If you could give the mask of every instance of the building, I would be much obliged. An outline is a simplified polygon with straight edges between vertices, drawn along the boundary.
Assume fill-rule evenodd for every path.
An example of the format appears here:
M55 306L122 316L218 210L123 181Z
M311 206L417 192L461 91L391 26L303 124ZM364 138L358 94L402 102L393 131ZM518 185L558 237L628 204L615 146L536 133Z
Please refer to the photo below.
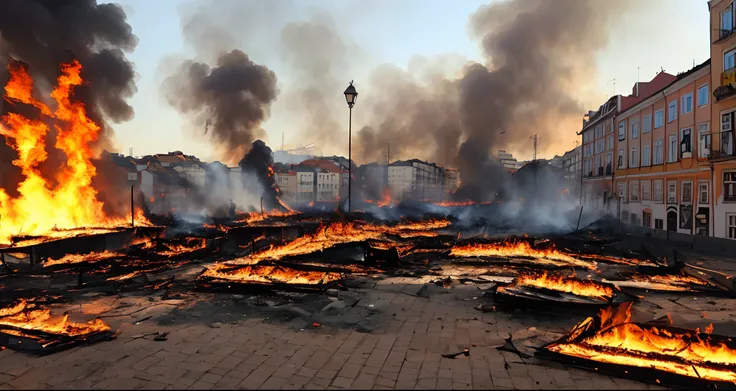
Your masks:
M617 214L618 210L614 210L611 202L617 195L613 185L614 165L621 165L625 156L614 155L618 150L616 144L625 139L626 129L617 127L617 117L619 113L624 111L660 90L674 81L676 77L665 72L659 72L650 82L636 82L632 88L632 93L628 96L617 95L610 98L596 112L590 111L583 117L583 128L578 134L582 135L582 151L583 155L582 170L582 202L586 207ZM639 134L639 123L635 127L635 132Z
M171 167L165 167L158 163L152 163L145 170L140 171L140 190L144 195L148 203L148 208L151 213L159 215L165 215L173 212L182 207L186 206L186 201L189 194L191 185L184 177Z
M702 146L709 151L713 177L713 191L711 196L713 207L713 236L732 239L736 239L736 149L734 145L734 124L736 120L736 33L736 11L732 0L712 0L708 2L710 10L710 36L711 80L713 101L711 107L712 139L705 139ZM708 98L708 88L706 84L703 93Z
M445 186L444 190L446 194L454 193L458 189L459 183L459 172L457 169L447 168L445 170Z
M564 172L564 180L571 194L575 195L579 194L582 170L582 146L578 146L573 149L565 153L561 158L561 164L560 168L562 168Z
M610 211L610 198L613 193L612 177L613 173L613 156L615 148L614 135L614 123L618 108L623 104L620 94L612 97L596 111L590 111L584 116L582 130L577 134L582 135L582 163L581 167L582 187L581 200L582 204L589 208Z
M420 200L444 200L447 194L446 190L445 169L434 164L416 159L402 161L396 161L390 164L388 168L388 187L392 199L399 200L409 199Z
M509 153L504 150L498 150L498 158L503 166L509 171L513 173L514 172L522 167L523 163L518 161L511 153Z
M276 183L279 188L282 199L288 204L294 204L297 200L297 183L298 181L297 172L293 170L287 170L285 171L279 171L274 174Z
M694 68L677 76L674 80L656 91L648 90L642 100L620 112L616 117L616 139L617 163L614 175L618 199L616 212L621 220L637 225L689 234L711 235L712 203L710 199L711 175L708 159L709 147L708 139L711 116L711 106L707 91L710 80L710 59Z

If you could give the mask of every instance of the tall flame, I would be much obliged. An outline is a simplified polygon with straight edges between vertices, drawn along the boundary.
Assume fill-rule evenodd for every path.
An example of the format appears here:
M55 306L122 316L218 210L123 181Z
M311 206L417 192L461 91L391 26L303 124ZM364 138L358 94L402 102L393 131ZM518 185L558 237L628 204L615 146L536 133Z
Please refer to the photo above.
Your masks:
M50 93L57 106L53 113L45 104L32 98L33 80L24 68L17 63L12 63L7 67L11 77L5 87L6 102L13 104L17 101L36 107L49 121L28 118L18 113L9 113L0 118L0 132L5 138L7 144L17 152L18 158L12 163L20 169L25 179L18 185L19 197L12 198L0 188L0 243L9 243L11 237L22 233L28 235L41 235L56 229L67 229L93 226L98 227L126 223L109 220L103 211L103 204L97 198L97 191L90 185L97 172L91 160L93 154L89 144L99 139L100 127L88 117L83 103L72 101L73 88L84 83L81 64L77 60L62 65L57 87ZM56 175L57 186L53 189L38 168L48 157L45 138L49 130L47 122L52 123L57 133L55 148L63 152L67 159L65 166L60 168Z

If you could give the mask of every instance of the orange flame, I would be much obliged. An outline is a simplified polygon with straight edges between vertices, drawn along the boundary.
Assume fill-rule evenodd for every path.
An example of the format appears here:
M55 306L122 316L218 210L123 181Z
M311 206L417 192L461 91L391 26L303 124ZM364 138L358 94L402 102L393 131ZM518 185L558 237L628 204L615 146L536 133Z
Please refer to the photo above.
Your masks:
M539 274L522 274L514 279L513 285L543 288L570 293L580 296L601 298L607 300L611 299L614 294L613 288L593 281L583 281L562 275L550 275L546 272Z
M17 152L18 158L12 163L20 168L25 179L18 185L19 197L12 200L4 190L0 188L0 243L10 243L10 238L21 233L28 235L43 235L55 229L125 225L127 218L116 221L108 218L103 211L103 205L97 198L97 191L90 185L97 171L91 161L93 155L89 144L99 139L100 127L87 117L85 106L81 103L71 101L74 87L83 84L81 65L76 60L71 63L62 65L57 87L50 94L58 105L53 114L50 109L32 97L33 81L24 68L12 64L8 66L10 80L5 87L5 96L38 107L42 114L56 120L54 126L58 136L54 147L66 154L66 164L57 174L56 179L59 185L52 189L37 167L48 158L44 136L50 131L44 122L13 113L1 117L0 132L6 139L6 143ZM140 225L148 220L138 219Z
M302 271L282 266L258 265L246 266L232 270L226 270L225 265L219 264L205 271L201 276L224 280L238 282L245 282L266 284L279 283L309 285L315 285L322 284L339 280L341 277L339 273L312 271Z
M721 342L714 342L708 334L701 334L698 329L681 333L648 325L631 323L631 303L625 303L621 305L602 310L597 319L588 318L579 324L560 342L547 346L548 350L570 356L578 357L601 362L655 369L696 378L718 381L736 382L736 350ZM712 332L712 325L705 331Z
M40 331L51 334L68 336L72 337L77 336L81 336L99 332L109 331L111 327L99 318L86 323L81 323L69 322L67 313L61 317L55 317L51 315L50 310L46 309L32 309L25 300L21 300L6 308L0 309L0 330L6 333L11 333L24 330ZM12 329L3 328L8 327Z
M569 255L562 252L553 247L545 249L534 249L527 241L506 241L499 243L489 243L475 244L455 245L451 250L450 254L454 256L463 257L481 257L485 256L494 257L524 257L542 260L554 265L563 266L576 266L591 269L596 269L596 263L582 260Z

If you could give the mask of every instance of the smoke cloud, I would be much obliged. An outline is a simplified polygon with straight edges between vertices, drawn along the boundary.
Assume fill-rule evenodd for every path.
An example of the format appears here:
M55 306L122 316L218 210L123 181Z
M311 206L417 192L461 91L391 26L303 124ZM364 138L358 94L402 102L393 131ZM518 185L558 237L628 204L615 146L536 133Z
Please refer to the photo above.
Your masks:
M193 120L193 125L201 129L217 147L222 158L227 161L235 161L245 153L247 148L256 138L263 137L264 132L260 125L268 117L270 104L275 100L277 93L275 73L266 67L255 63L241 50L233 50L219 56L214 68L205 63L189 60L181 64L174 74L164 80L162 88L169 103L180 112L189 116Z
M490 199L503 186L504 170L490 154L500 148L519 150L531 148L531 136L538 133L544 143L540 151L556 149L568 145L574 135L569 129L575 129L584 110L577 98L578 86L595 77L595 55L605 47L613 16L627 6L628 2L600 3L583 0L514 0L481 7L470 18L470 30L480 41L486 64L469 63L464 66L460 76L455 78L420 78L394 70L378 69L373 78L386 89L375 99L388 98L373 105L373 123L359 132L358 155L361 160L375 159L376 150L391 142L392 155L397 159L410 157L418 151L430 151L435 162L459 168L464 189L461 193L473 200Z
M134 66L124 55L134 50L139 40L133 33L122 8L115 4L99 4L94 0L64 0L54 1L32 0L5 0L0 5L0 65L4 69L10 56L28 64L30 72L36 81L36 85L47 94L59 75L59 64L76 58L84 67L84 76L90 87L74 95L87 104L88 115L106 130L100 143L101 148L108 145L113 141L113 132L107 125L106 120L118 123L130 120L134 117L134 110L126 101L136 92ZM7 81L4 71L0 78L2 85Z
M102 128L99 140L91 146L97 155L114 144L114 133L109 124L130 121L134 116L134 111L127 101L136 91L134 66L126 57L139 43L127 21L125 12L117 4L98 4L93 0L62 0L54 1L32 0L5 0L0 3L0 68L0 86L4 86L8 76L4 70L11 59L23 60L34 79L38 98L49 100L48 96L60 73L60 64L76 59L83 65L83 76L89 85L76 87L74 99L85 103L88 116ZM17 157L14 151L6 146L4 138L0 135L0 185L14 197L17 185L22 178L18 170L12 166L12 161ZM65 155L54 148L49 148L49 157L39 168L52 183L59 166L65 164ZM56 138L55 129L51 127L45 144L53 147ZM99 189L99 199L106 203L107 196L118 190ZM98 167L98 176L105 175L104 167Z
M272 150L261 140L257 140L253 142L249 151L238 164L241 170L243 184L252 183L252 178L255 177L261 186L263 198L264 208L270 210L279 207L278 194L279 190L275 180L273 169L273 159Z

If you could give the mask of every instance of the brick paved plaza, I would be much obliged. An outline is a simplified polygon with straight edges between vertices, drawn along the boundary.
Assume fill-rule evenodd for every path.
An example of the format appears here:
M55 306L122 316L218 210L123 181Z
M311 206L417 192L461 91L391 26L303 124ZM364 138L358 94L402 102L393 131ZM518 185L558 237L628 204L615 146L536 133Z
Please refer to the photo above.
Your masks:
M490 312L484 313L475 309L480 292L476 286L464 285L431 294L429 298L413 296L406 293L416 279L392 277L381 280L371 289L362 289L364 296L354 308L375 307L376 328L362 333L354 328L322 326L314 327L297 317L289 321L273 321L267 316L228 314L237 320L208 323L208 315L165 326L172 307L186 307L192 299L217 303L224 295L198 293L185 300L168 300L174 304L169 306L160 296L138 298L121 311L136 314L104 318L114 327L119 327L121 334L114 340L76 348L43 357L37 357L8 350L0 351L0 389L92 388L97 389L337 389L341 388L372 389L649 389L658 387L532 359L522 359L516 354L495 349L515 330L535 328L564 332L578 320L539 321L533 314ZM117 300L109 297L92 299L76 306L76 311L93 313ZM469 347L470 355L451 359L443 358L441 354L461 351ZM151 333L169 332L167 341L153 341Z

